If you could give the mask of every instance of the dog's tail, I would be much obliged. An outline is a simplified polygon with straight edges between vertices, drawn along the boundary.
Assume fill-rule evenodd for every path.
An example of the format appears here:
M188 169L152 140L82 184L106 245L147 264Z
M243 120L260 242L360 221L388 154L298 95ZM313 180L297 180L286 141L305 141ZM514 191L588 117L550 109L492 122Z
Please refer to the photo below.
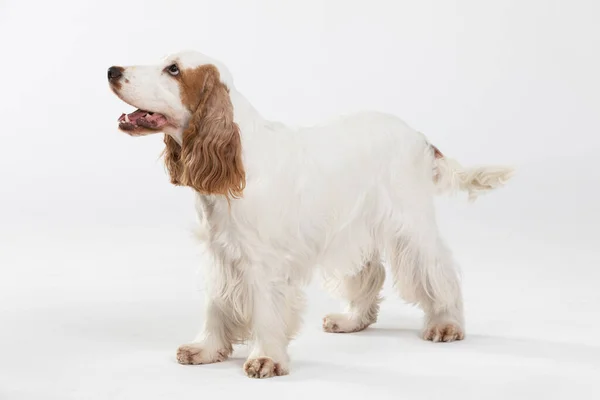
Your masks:
M481 194L495 189L504 185L506 181L514 175L514 169L506 166L483 166L467 168L463 167L455 160L445 157L435 146L430 145L434 155L434 181L439 194L454 193L458 191L464 191L468 192L469 200L473 201Z

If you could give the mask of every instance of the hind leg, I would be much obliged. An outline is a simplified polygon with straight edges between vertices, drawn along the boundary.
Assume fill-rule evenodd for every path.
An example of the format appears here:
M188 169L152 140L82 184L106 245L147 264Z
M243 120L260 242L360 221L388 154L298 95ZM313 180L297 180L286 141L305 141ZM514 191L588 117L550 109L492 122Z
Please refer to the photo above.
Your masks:
M353 276L344 278L339 282L328 281L329 285L334 286L335 292L348 302L347 310L343 313L327 315L323 321L323 328L326 332L339 333L344 333L361 331L376 321L379 310L379 304L381 300L380 293L382 287L385 279L385 270L380 260L378 255L367 262L359 273Z
M420 218L420 224L414 224L419 230L413 229L410 233L404 230L403 234L395 239L390 250L390 258L395 286L399 289L401 296L408 302L419 305L425 313L426 317L422 338L436 342L448 342L464 339L464 321L462 297L458 269L450 252L439 235L432 213L429 218Z

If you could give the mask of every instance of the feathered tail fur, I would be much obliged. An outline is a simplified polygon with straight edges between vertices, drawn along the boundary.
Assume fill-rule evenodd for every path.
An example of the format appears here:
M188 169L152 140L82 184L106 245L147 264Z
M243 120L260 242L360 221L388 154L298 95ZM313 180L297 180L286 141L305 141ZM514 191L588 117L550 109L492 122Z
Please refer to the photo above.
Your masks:
M458 191L464 191L468 192L469 200L474 201L481 194L495 189L504 185L506 181L514 175L514 169L506 166L483 166L466 168L462 166L455 160L444 156L434 147L435 154L434 167L434 180L439 194L454 193Z

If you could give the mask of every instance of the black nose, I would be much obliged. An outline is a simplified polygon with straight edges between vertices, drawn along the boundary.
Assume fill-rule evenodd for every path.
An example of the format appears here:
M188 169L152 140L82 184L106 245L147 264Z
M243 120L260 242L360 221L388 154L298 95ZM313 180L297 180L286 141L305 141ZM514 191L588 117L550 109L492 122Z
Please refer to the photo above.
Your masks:
M108 80L111 81L116 81L122 77L123 73L123 68L121 67L113 66L108 69Z

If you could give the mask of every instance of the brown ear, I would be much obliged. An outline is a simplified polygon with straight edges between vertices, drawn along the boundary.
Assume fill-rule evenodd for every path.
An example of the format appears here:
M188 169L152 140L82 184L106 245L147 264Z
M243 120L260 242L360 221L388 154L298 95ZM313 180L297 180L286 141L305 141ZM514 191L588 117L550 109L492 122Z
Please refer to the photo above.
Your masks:
M183 164L181 158L181 148L179 144L169 135L165 134L164 136L165 148L163 152L164 161L170 176L170 180L172 184L177 185L182 185L181 179L181 175L183 170Z
M220 81L219 72L213 65L202 66L195 71L196 77L194 81L201 84L200 93L196 92L197 106L186 129L183 134L183 140L180 157L183 167L179 175L181 183L191 187L202 194L218 194L235 198L240 198L245 187L245 173L242 161L242 152L239 128L233 119L233 108L230 100L228 88ZM177 166L174 170L179 171ZM200 89L196 86L195 90Z

